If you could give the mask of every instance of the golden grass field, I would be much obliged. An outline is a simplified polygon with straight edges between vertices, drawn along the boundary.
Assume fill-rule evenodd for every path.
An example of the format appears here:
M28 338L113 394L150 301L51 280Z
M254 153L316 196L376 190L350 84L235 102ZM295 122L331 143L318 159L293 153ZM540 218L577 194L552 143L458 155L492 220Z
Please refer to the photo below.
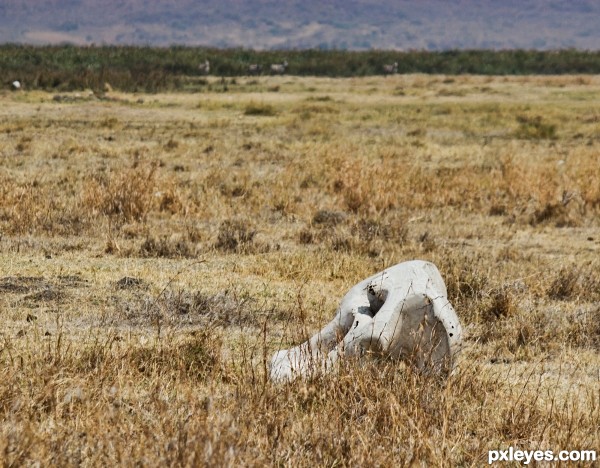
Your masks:
M206 92L169 94L3 92L0 96L0 359L0 456L5 466L267 466L483 466L492 449L600 450L600 76L501 77L400 75L350 79L279 77L210 79ZM342 296L356 282L397 262L418 258L432 261L440 268L467 338L455 372L442 383L395 362L343 363L335 373L276 386L267 379L267 362L274 351L302 341L331 319Z

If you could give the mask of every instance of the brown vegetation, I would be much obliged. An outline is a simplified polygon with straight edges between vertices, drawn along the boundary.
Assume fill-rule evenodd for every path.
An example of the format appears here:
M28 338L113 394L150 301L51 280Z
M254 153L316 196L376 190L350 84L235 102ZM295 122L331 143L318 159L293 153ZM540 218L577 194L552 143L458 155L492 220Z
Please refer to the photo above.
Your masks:
M253 78L251 87L242 79L228 85L228 93L140 95L109 93L110 100L57 100L42 92L0 94L0 302L2 345L0 356L0 454L7 465L191 465L392 466L415 463L425 466L481 466L491 449L600 450L598 384L600 337L600 176L598 127L600 80L575 77L447 77L416 75L343 80L282 77ZM418 257L438 264L465 330L466 344L456 371L446 382L433 381L395 362L345 362L332 375L275 387L267 379L267 362L272 352L303 339L329 320L344 292L359 280L389 265Z

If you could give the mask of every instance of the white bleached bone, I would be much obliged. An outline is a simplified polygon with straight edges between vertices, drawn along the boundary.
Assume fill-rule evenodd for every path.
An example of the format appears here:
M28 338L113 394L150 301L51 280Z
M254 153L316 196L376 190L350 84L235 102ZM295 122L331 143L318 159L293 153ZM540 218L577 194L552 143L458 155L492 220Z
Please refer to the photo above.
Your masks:
M350 289L342 300L332 321L305 343L290 349L278 351L272 358L270 366L270 376L273 381L280 382L313 375L330 370L340 357L362 357L366 355L377 357L388 357L403 360L426 372L446 373L451 370L461 346L462 330L457 316L447 297L446 286L436 266L428 262L415 260L395 265L360 282Z

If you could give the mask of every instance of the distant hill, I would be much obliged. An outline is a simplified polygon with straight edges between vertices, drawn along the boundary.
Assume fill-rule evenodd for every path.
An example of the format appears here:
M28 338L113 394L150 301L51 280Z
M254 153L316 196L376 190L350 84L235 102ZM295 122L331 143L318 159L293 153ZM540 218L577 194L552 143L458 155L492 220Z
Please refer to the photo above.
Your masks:
M574 48L592 50L600 50L600 2L595 0L290 0L156 0L151 2L133 0L0 0L0 41L37 44L71 43L169 45L176 44L273 49L307 48L364 50L371 49L423 50L464 49L546 49Z

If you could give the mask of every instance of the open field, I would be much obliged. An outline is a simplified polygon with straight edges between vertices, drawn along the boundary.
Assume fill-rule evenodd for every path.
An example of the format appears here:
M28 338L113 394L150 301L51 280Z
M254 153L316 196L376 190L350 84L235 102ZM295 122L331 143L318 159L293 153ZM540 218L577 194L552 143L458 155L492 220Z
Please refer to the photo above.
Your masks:
M210 79L205 92L168 94L6 92L0 95L0 360L0 456L6 465L139 465L420 466L482 466L490 449L600 450L600 76L501 77L400 75L349 79L278 77ZM343 293L358 281L392 264L418 257L438 264L465 330L466 342L455 373L442 385L391 361L368 364L345 363L332 375L277 386L267 382L266 363L273 351L299 342L330 320Z

